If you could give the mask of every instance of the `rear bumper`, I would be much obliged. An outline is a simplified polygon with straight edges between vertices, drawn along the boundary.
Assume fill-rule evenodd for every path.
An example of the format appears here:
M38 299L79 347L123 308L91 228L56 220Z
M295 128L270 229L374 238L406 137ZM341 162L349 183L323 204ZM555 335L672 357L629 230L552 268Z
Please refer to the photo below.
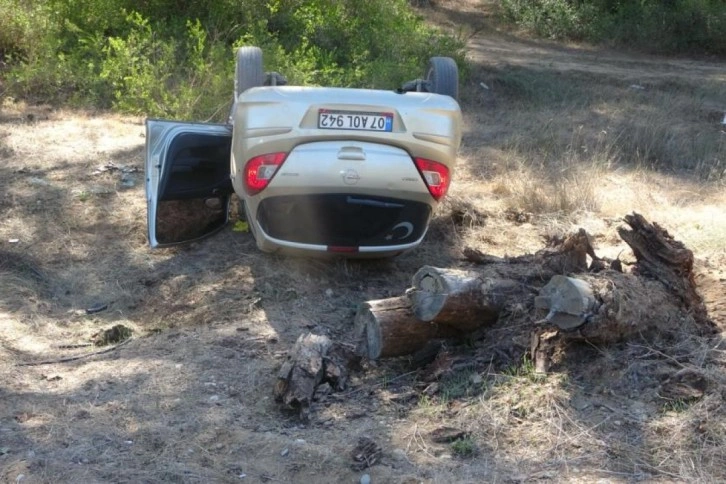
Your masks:
M340 257L361 259L370 258L380 258L393 257L399 255L415 248L423 241L425 234L418 240L413 243L402 245L364 247L359 247L356 252L347 252L343 251L339 252L329 250L329 246L297 243L273 238L262 232L257 239L257 244L260 250L270 253L277 252L295 256Z
M340 193L315 195L290 195L265 198L257 207L254 228L260 249L268 251L287 249L300 252L316 252L335 253L349 257L363 256L370 253L379 256L396 254L417 247L424 238L432 212L432 206L423 202L386 197Z

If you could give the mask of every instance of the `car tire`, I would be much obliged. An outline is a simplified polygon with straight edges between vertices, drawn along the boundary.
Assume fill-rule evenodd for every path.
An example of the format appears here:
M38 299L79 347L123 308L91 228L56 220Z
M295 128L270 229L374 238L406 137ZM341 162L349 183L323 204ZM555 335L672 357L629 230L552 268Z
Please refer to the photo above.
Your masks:
M248 89L264 85L265 76L263 64L262 50L258 47L248 46L238 48L236 55L236 59L234 91L235 101L239 95Z
M454 99L458 99L459 82L458 77L458 68L456 63L452 58L446 57L431 57L429 63L426 78L429 84L429 92L450 96Z

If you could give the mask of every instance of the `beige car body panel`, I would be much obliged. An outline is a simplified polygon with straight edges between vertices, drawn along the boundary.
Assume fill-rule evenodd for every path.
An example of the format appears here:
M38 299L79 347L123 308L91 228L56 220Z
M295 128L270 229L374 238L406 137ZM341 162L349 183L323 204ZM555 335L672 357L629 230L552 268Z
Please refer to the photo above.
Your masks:
M235 104L232 115L233 136L230 166L232 183L236 193L243 201L259 248L267 252L282 250L288 253L325 253L326 245L300 243L277 239L264 232L256 217L258 206L268 196L288 196L345 192L370 196L397 197L424 203L434 208L438 204L430 194L413 161L417 157L433 160L446 165L452 178L462 134L461 112L458 103L450 97L438 94L357 89L276 86L252 88L242 93ZM318 128L318 115L321 110L361 113L392 113L391 132L323 129ZM250 197L244 190L243 172L246 162L256 156L277 152L288 153L288 157L265 190ZM356 257L392 255L417 247L425 236L425 231L418 240L401 245L360 247ZM348 183L346 173L353 173L355 183Z
M309 142L330 141L357 141L368 142L401 148L412 156L430 159L447 165L453 177L456 157L462 135L461 112L458 103L450 97L431 93L410 93L400 94L393 91L336 88L279 86L252 88L241 94L235 105L232 120L234 128L231 162L232 183L238 195L244 195L242 170L249 159L262 154L277 152L290 153L295 147ZM318 113L321 109L373 113L394 113L392 132L318 129Z

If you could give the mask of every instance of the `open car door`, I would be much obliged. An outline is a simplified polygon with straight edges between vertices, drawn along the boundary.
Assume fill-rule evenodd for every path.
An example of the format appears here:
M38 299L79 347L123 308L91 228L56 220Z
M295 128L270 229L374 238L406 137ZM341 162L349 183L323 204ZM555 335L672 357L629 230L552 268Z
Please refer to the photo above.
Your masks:
M216 232L227 223L230 199L233 190L230 179L230 155L233 130L228 125L188 123L150 119L146 121L146 154L145 169L149 244L153 247L161 247L193 241Z

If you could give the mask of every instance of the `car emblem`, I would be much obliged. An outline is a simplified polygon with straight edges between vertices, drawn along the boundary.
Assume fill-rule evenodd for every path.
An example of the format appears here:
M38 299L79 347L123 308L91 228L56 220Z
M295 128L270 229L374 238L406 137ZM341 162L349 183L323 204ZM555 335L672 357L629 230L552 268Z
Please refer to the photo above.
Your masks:
M390 233L385 237L385 240L392 240L394 237L393 231L394 233L398 229L403 228L406 232L401 236L395 238L398 240L402 240L408 237L413 233L414 227L412 223L408 222L401 222L392 228Z
M352 169L346 170L341 172L343 182L347 185L353 185L357 184L360 179L359 175L356 171Z

